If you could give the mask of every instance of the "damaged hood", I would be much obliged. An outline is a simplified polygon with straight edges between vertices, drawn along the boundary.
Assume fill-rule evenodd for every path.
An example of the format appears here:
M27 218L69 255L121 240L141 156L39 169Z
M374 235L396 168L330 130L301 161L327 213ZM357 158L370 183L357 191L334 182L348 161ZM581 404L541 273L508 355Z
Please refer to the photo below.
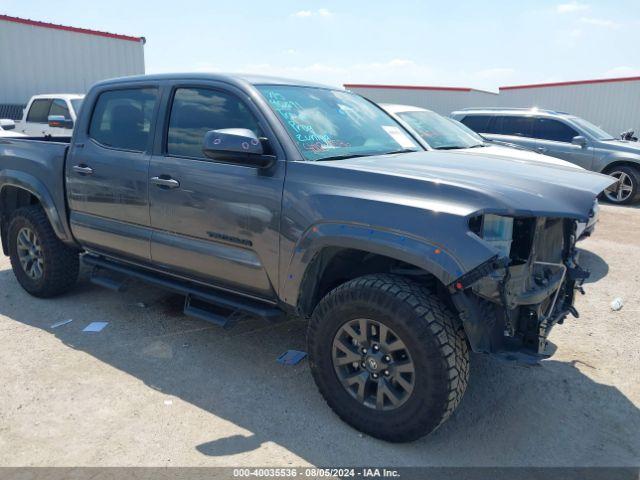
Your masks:
M458 213L493 213L520 216L566 217L586 221L596 198L604 189L616 182L614 178L585 170L533 161L492 155L457 153L453 151L424 151L409 153L374 156L323 162L326 166L359 172L360 177L364 172L376 177L385 176L390 177L384 185L395 185L395 196L402 190L412 197L417 192L425 198L434 199L445 211L447 205L453 205ZM398 180L393 182L391 176Z

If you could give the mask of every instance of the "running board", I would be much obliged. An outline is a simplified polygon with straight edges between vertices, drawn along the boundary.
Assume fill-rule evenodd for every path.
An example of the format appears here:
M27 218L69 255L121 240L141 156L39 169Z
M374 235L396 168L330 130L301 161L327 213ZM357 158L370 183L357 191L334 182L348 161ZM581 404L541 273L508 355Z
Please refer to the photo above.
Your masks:
M234 294L217 291L172 278L166 275L149 271L91 255L85 254L82 258L84 263L94 267L90 280L94 283L118 291L122 291L124 283L101 274L101 270L119 275L136 279L185 296L184 314L191 316L225 327L231 326L238 317L244 315L261 318L275 323L285 318L284 312L275 306Z
M99 268L94 268L92 271L89 279L91 283L95 284L102 287L118 292L122 292L126 290L126 286L125 279L118 279L106 276L102 274Z

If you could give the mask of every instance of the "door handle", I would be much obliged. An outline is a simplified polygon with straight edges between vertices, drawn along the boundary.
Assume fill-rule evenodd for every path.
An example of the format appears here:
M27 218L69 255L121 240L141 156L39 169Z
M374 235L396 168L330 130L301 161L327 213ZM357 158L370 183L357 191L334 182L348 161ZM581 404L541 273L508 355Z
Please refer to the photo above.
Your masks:
M92 168L85 165L76 165L72 167L73 171L79 174L84 175L89 175L93 174L93 170Z
M541 153L543 153L547 152L547 148L545 147L537 147L537 151Z
M180 186L180 182L171 178L153 177L150 180L152 184L161 187L172 189L178 188Z

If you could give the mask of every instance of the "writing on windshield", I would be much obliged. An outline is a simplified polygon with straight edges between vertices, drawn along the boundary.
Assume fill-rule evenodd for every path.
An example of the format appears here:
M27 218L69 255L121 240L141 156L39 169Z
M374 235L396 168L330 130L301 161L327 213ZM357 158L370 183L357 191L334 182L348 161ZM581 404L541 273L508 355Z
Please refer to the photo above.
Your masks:
M296 142L306 160L318 160L351 156L364 156L389 153L401 150L420 150L419 146L410 137L392 118L377 107L359 96L343 91L311 87L267 85L257 87L274 111L280 118L292 139Z

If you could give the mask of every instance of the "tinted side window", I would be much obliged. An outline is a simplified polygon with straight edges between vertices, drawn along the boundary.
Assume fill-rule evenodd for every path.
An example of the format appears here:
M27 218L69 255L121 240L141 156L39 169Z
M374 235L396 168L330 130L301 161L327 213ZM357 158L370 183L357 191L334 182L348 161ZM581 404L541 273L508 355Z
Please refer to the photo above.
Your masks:
M501 117L497 117L497 133L505 135L528 137L532 137L533 133L533 124L534 120L532 117L510 116L503 116Z
M464 125L478 133L493 133L489 131L489 124L492 118L491 116L483 115L469 115L460 120Z
M144 151L147 147L150 129L157 97L157 88L141 88L107 91L101 94L96 103L90 124L89 136L101 144L116 148L137 151Z
M259 137L263 135L256 119L244 104L235 96L222 92L200 88L181 88L176 90L174 97L170 116L167 143L167 153L171 155L188 157L205 158L202 149L204 135L211 130L230 128L244 128L252 130Z
M564 142L570 143L573 138L580 134L567 125L559 121L545 118L538 118L536 122L535 133L535 137L541 139L553 141Z
M61 99L54 99L52 103L49 111L49 115L55 115L64 116L65 118L70 120L71 118L67 105L65 101Z
M48 123L48 114L52 100L48 99L35 99L32 103L29 111L27 117L27 122L42 123Z

